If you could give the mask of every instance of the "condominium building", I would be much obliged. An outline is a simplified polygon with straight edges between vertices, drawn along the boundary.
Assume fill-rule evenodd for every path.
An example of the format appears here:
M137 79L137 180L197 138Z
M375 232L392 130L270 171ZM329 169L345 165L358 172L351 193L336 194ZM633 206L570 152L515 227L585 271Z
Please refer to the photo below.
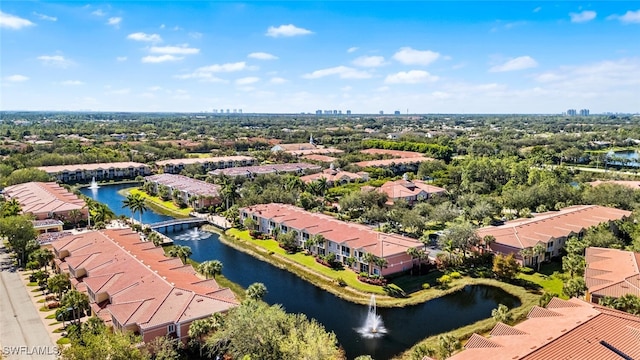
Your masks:
M161 169L165 173L178 174L188 165L201 165L205 171L209 171L213 170L244 166L250 166L255 164L256 160L255 158L248 156L223 156L221 157L191 158L176 159L164 160L156 162L157 167Z
M88 211L87 204L76 195L54 182L31 182L9 186L4 189L3 193L6 199L15 199L19 203L23 214L32 214L36 220L54 219L72 222L76 222L88 219Z
M301 175L307 173L311 173L321 171L322 167L313 164L305 163L286 163L284 164L274 164L250 166L215 170L209 173L212 175L217 176L223 175L233 177L240 176L252 178L259 175L272 174L296 174Z
M302 247L312 236L321 235L323 240L318 244L311 246L310 251L319 255L335 254L336 259L357 272L365 272L384 276L409 270L413 264L412 258L406 253L409 248L424 249L424 244L417 240L395 234L388 234L377 232L364 225L341 221L327 215L309 212L291 205L271 203L252 206L240 209L241 219L252 218L258 225L256 230L266 234L271 234L276 227L282 234L291 231L296 231L298 245ZM366 261L366 253L387 260L387 264L384 268ZM353 262L350 266L349 258L353 258Z
M166 257L162 248L154 246L151 242L142 242L139 235L129 229L112 229L84 233L62 238L52 243L57 271L69 274L74 288L88 294L91 312L118 330L129 331L141 336L144 342L148 342L159 336L172 336L186 343L190 324L195 320L207 318L214 313L225 312L239 304L234 295L229 289L220 287L214 279L203 280L197 276L191 265L184 265L180 259Z
M150 175L151 171L150 167L145 164L133 162L115 162L113 163L103 163L81 164L50 166L43 166L37 168L46 172L57 180L63 183L89 182L94 178L98 181L108 180L133 179L139 176L145 176Z
M538 214L531 218L526 218L509 221L499 226L488 226L477 230L476 234L482 238L489 235L494 237L495 241L489 246L493 252L504 254L514 254L516 258L521 264L528 266L559 255L567 239L572 236L582 236L588 228L604 223L609 223L629 217L632 212L613 208L595 205L577 205L557 210ZM535 247L540 243L547 251L543 254L533 255L524 259L521 254L521 250Z
M221 185L208 183L204 181L194 179L186 176L173 174L159 174L145 177L145 182L153 184L154 190L157 193L160 186L166 186L172 196L178 194L183 203L197 209L219 204L222 202L221 195Z
M640 253L606 248L588 247L585 252L585 257L586 267L584 277L587 288L587 292L585 296L586 300L595 303L599 303L599 300L605 297L617 298L629 294L640 297Z

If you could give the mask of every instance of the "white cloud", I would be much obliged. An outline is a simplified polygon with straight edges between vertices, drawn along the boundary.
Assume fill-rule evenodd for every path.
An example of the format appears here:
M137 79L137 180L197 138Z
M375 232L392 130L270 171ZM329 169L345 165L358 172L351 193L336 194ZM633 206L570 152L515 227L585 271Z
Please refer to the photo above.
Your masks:
M234 62L236 63L215 64L199 68L198 71L207 72L217 73L222 72L235 72L250 69L246 64L246 62Z
M100 9L93 11L91 14L95 16L105 16L106 14L105 12Z
M251 53L247 56L250 58L261 60L273 60L278 59L278 57L274 55L268 53L262 52L254 52L252 53Z
M324 77L333 75L337 75L343 79L365 79L373 77L367 72L344 66L338 66L336 67L328 68L315 71L311 73L305 74L301 77L308 79L316 79Z
M198 39L202 38L203 34L199 32L189 32L188 35L189 36L194 39Z
M607 91L611 89L626 91L624 87L635 87L640 86L640 59L636 58L631 59L609 60L585 65L575 66L564 66L552 71L548 71L533 78L537 81L546 84L547 87L566 91L570 91L578 93L582 90L586 92L600 92Z
M283 78L279 77L274 77L270 79L270 83L275 84L283 84L287 82L287 80Z
M148 90L153 91L159 91L163 89L162 87L158 86L151 86L153 87L149 87Z
M116 27L114 28L119 28L120 24L122 20L122 18L120 17L112 17L108 19L107 24Z
M236 85L247 85L255 83L261 80L257 77L243 77L245 78L240 78L235 81Z
M157 56L151 55L143 57L141 60L142 63L157 63L168 62L179 61L185 58L168 54L163 54L165 55L159 55Z
M29 80L29 77L23 75L17 74L13 75L12 75L5 77L5 80L8 82L23 82Z
M537 67L538 63L534 59L529 56L522 56L515 58L508 61L503 64L494 66L489 69L490 72L504 72L521 70L531 68Z
M534 14L535 13L536 13L542 10L542 7L539 6L533 9Z
M136 32L138 33L133 33L128 35L127 38L133 40L137 41L152 42L161 42L162 38L157 34L147 34L143 32Z
M77 80L65 80L67 81L63 81L59 84L66 86L73 86L84 85L84 82Z
M50 16L43 14L35 12L33 12L33 16L34 15L37 17L42 20L53 21L53 22L57 21L57 17Z
M165 24L161 24L160 27L160 29L163 29L167 26Z
M356 47L351 47L347 49L347 53L352 53L358 50L360 48Z
M61 55L43 55L38 57L38 61L39 60L44 64L42 65L58 67L62 68L66 68L73 64L74 63L70 60Z
M393 59L401 63L408 65L421 65L425 66L435 61L440 57L439 53L428 50L416 50L409 47L403 47L393 55Z
M120 56L116 57L116 60L119 62L123 62L127 60L127 57L125 56Z
M353 64L357 66L364 67L377 67L385 65L385 60L383 56L362 56L353 60L352 63Z
M225 73L236 72L246 70L253 70L257 68L248 66L247 66L246 62L234 62L236 63L215 64L198 68L194 72L186 74L175 75L174 77L180 79L199 79L203 81L216 82L222 82L226 83L228 81L213 76L214 73Z
M198 54L201 50L198 48L192 48L188 47L188 44L183 44L178 46L161 46L163 47L154 46L149 49L151 53L167 54L180 55L187 55Z
M122 89L112 90L105 92L105 94L110 95L126 95L130 93L132 91L128 88L124 88Z
M15 30L23 29L22 28L35 25L35 24L28 20L17 16L5 13L0 10L0 28L7 28Z
M640 9L636 11L630 11L632 10L627 11L624 15L615 15L615 14L608 17L606 19L611 20L616 19L623 23L627 24L636 23L640 23Z
M438 80L438 77L430 74L429 72L421 70L411 70L406 72L400 72L393 74L388 75L385 79L385 83L392 84L413 84L429 82L434 82Z
M596 18L597 14L595 11L585 10L579 13L570 13L569 15L571 19L571 22L576 23L582 23L590 21Z
M309 30L302 28L297 27L291 23L287 25L281 25L278 27L270 26L267 31L266 36L275 37L288 37L306 35L314 33Z

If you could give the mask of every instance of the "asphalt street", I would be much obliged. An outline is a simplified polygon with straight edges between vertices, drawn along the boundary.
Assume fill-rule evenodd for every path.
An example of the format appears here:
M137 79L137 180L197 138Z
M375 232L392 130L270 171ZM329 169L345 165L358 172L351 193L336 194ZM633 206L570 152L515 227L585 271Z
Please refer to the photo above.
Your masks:
M28 360L57 359L57 346L52 343L49 335L20 278L20 274L14 269L4 246L0 242L0 349L5 359Z

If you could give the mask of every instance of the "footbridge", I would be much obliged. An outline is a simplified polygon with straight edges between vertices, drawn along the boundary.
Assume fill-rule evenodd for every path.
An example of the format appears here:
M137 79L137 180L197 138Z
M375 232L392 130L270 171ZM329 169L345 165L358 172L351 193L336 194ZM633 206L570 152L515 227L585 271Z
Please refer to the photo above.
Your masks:
M159 232L164 234L183 230L202 225L208 223L206 219L191 217L189 218L174 219L155 223L147 225L152 229Z

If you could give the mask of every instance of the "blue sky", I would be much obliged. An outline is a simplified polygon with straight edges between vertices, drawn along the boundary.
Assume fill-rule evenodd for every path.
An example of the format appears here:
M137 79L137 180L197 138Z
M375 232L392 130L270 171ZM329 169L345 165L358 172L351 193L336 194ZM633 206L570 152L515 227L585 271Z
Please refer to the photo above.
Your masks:
M411 113L561 113L569 108L588 108L593 112L640 112L640 2L520 1L413 1L287 2L127 1L98 2L4 1L0 5L0 110L197 111L241 109L245 112L297 113L333 109L358 113L394 112Z

